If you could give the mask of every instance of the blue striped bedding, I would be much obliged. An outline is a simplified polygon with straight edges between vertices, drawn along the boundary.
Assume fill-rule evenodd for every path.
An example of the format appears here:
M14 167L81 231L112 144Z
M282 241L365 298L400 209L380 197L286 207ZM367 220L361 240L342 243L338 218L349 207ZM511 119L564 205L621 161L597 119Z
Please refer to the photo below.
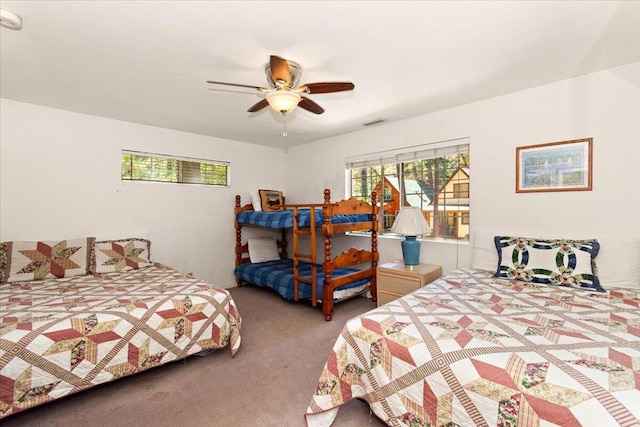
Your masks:
M243 264L235 268L234 274L241 280L263 287L267 287L275 290L283 297L288 300L294 300L294 293L293 262L290 258L281 260L270 261L252 264L252 263ZM317 265L317 298L322 299L324 275L321 265ZM300 299L310 299L311 293L311 286L306 283L299 283L300 295ZM300 262L300 272L302 277L311 277L311 264L306 262ZM345 268L333 270L332 279L359 270ZM336 289L347 289L363 285L370 280L365 279L342 286Z
M237 221L241 224L258 226L268 228L276 228L280 229L293 227L293 209L286 209L279 211L272 212L254 211L246 211L242 212L237 215ZM370 221L372 215L362 214L357 214L355 215L336 215L331 217L332 224ZM309 227L310 223L310 209L299 209L298 212L299 217L298 222L299 227ZM323 223L322 208L315 208L315 223L318 227Z

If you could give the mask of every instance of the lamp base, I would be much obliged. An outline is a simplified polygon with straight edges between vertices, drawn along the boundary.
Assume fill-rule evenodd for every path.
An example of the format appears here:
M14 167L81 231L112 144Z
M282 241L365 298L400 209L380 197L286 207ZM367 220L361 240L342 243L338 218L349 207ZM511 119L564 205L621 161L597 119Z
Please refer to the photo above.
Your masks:
M412 266L413 265L418 265L420 260L420 241L416 240L416 236L406 236L405 239L401 243L403 255L404 264Z

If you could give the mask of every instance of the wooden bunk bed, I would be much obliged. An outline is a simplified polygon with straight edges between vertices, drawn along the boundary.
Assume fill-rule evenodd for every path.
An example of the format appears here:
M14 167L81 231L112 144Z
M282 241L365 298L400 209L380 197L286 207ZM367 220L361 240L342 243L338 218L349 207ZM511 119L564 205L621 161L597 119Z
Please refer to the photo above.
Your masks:
M326 321L331 320L337 293L343 288L368 282L373 301L376 302L376 271L378 260L377 242L378 216L376 193L372 192L371 204L353 198L331 203L330 189L324 189L324 202L319 204L284 204L284 209L277 212L255 212L251 204L242 205L240 196L236 195L235 212L236 246L235 273L238 286L242 286L246 282L269 287L273 286L254 282L246 276L242 270L253 270L252 277L260 277L262 271L266 271L275 264L263 263L250 264L248 243L242 244L242 228L247 226L280 229L280 238L277 242L280 258L284 263L278 263L279 273L268 273L288 280L286 286L292 288L290 294L280 292L283 297L297 301L308 296L313 307L317 306L318 301L322 301L322 310ZM332 236L352 231L370 231L371 250L352 248L332 257ZM319 263L316 242L319 235L324 240L324 256ZM292 260L288 260L287 247L287 229L292 229ZM308 239L309 253L301 251L300 236ZM279 215L284 221L274 221L275 215ZM359 265L367 265L362 269L353 269ZM254 222L251 216L258 217Z

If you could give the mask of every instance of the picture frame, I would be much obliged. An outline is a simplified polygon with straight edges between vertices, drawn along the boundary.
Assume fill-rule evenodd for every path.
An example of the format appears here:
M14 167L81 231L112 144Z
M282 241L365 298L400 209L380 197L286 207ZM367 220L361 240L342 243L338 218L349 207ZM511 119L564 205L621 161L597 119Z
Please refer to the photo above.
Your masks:
M516 193L568 191L592 191L592 161L593 137L573 140L556 142L534 145L516 147Z

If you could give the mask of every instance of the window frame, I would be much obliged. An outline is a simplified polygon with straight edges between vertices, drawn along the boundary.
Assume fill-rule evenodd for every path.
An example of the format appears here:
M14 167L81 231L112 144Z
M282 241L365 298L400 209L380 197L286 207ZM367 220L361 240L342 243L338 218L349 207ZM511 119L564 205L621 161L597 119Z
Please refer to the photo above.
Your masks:
M420 237L426 240L451 241L469 241L471 229L470 220L470 145L468 141L461 141L469 138L459 138L451 140L356 156L345 159L346 194L351 197L370 199L370 192L384 184L378 193L383 193L387 185L385 179L388 175L385 171L394 171L390 174L399 181L391 186L397 187L400 206L407 202L407 197L414 196L431 198L426 206L421 198L419 202L432 230L431 234ZM419 164L418 169L405 169L413 162L446 157L452 155L459 156L453 169L446 165L447 175L442 181L436 177L436 187L426 185L425 181L414 175L423 176L425 164ZM385 212L398 206L389 206L383 195L379 194L378 198L380 230L379 236L397 235L389 230L393 221L392 212ZM366 185L368 194L354 194L354 186L358 181L366 183L362 177L365 173L368 177L377 175L378 182L367 180ZM406 182L402 174L411 175L419 182L420 188L416 191L405 191ZM353 169L362 170L362 175L354 177ZM454 184L459 191L454 193ZM424 209L427 205L432 209ZM457 210L449 210L450 207Z
M126 182L152 182L176 184L191 185L198 185L210 187L230 187L231 183L231 162L224 161L177 156L157 153L143 152L123 149L121 152L121 181ZM154 163L169 161L174 162L175 171L170 172L172 178L163 179L154 172ZM134 164L134 156L149 158L151 172L148 167L144 168L136 168ZM223 172L224 178L220 178L220 173L213 172L208 176L208 170L211 165L215 168L221 167L225 168ZM129 170L125 172L125 156L131 156L129 164ZM199 166L200 171L195 172ZM215 182L217 178L220 182Z

